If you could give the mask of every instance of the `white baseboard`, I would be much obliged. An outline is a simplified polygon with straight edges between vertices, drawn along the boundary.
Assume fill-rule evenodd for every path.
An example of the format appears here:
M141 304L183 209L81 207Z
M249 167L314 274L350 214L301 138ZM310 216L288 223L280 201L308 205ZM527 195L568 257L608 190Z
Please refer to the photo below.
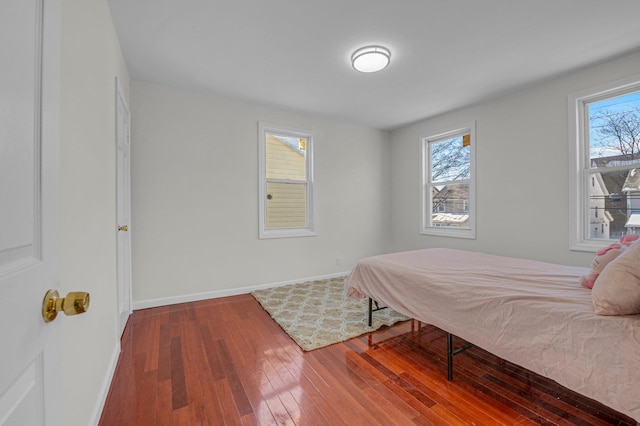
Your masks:
M100 391L98 400L92 414L90 425L98 426L102 414L114 375L121 350L120 341L118 338L118 341L114 348Z
M230 289L218 290L207 292L197 293L163 298L142 300L133 302L133 310L138 310L175 304L210 299L251 293L253 291L263 289L316 280L336 278L348 275L349 271L326 275L265 284Z

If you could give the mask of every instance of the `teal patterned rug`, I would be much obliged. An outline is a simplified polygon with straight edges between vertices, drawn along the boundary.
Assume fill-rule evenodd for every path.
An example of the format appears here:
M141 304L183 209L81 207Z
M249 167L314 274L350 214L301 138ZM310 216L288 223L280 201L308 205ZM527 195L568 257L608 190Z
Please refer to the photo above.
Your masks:
M253 291L252 294L268 313L303 350L308 351L350 339L375 330L384 325L388 326L408 318L390 309L375 312L373 316L373 324L370 328L367 323L368 300L347 298L344 293L344 277L330 279L313 281Z

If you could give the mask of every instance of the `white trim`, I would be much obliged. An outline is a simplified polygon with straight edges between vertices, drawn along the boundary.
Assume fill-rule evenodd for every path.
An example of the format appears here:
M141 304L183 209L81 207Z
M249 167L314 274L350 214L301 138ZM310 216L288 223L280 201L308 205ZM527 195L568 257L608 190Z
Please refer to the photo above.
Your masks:
M314 150L314 140L313 133L307 130L297 129L290 127L270 124L263 122L258 122L258 130L259 160L258 170L259 188L259 239L316 236L316 212ZM266 140L265 136L267 132L294 137L307 138L306 148L307 198L307 226L302 228L266 229L266 186L267 182L266 175Z
M476 148L477 144L476 133L476 122L475 120L455 126L452 126L419 138L421 154L421 165L420 206L420 234L458 238L472 239L476 239ZM430 222L427 218L427 200L431 206L431 201L427 199L425 188L429 183L429 177L427 172L430 168L430 160L428 152L428 142L434 141L461 134L468 131L470 135L470 176L468 180L469 190L469 228L459 228L437 227L431 226Z
M349 275L349 271L339 273L291 280L244 287L189 294L163 298L142 300L133 302L133 311L137 310L157 307L182 303L232 296L251 293L252 291L269 288L310 281L335 278Z
M568 130L569 164L569 248L573 251L579 251L594 252L600 249L612 240L598 240L588 238L588 218L587 214L589 201L587 191L589 168L589 158L587 154L589 151L588 140L580 135L588 135L588 123L584 123L585 111L585 104L625 94L634 91L640 90L640 74L568 95ZM586 145L579 149L581 141ZM609 171L615 171L612 167Z
M110 387L114 377L121 350L120 339L118 339L112 353L111 358L106 371L94 409L90 418L90 425L98 426L104 408Z

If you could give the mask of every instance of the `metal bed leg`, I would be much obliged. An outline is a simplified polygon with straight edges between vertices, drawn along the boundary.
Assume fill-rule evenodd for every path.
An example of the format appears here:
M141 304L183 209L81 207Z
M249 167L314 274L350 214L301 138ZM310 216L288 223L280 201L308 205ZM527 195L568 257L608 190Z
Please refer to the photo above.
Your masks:
M447 357L448 377L448 381L453 381L453 356L465 351L475 345L469 343L459 349L453 350L453 336L451 333L447 333Z
M453 352L452 335L451 333L447 333L447 359L448 377L448 381L453 381L453 356L454 356Z
M372 313L375 311L383 310L388 308L386 306L380 307L377 301L374 301L370 296L368 299L369 306L368 317L368 326L372 327ZM375 309L373 308L373 304L375 304Z

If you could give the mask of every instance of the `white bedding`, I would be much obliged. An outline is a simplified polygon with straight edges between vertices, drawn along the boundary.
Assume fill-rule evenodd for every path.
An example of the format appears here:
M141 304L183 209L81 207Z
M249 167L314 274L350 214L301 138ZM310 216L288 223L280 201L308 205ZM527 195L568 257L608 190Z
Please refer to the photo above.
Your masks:
M578 277L587 273L589 269L450 249L425 249L370 257L359 262L346 281L346 295L358 298L369 297L405 315L436 326L505 359L558 382L562 385L628 415L640 423L640 315L614 316L599 316L594 313L590 290L579 286Z

